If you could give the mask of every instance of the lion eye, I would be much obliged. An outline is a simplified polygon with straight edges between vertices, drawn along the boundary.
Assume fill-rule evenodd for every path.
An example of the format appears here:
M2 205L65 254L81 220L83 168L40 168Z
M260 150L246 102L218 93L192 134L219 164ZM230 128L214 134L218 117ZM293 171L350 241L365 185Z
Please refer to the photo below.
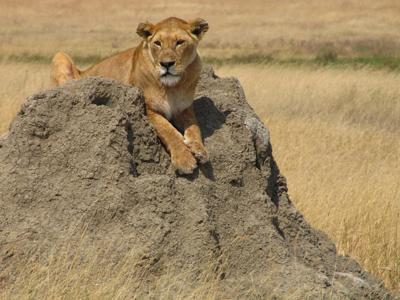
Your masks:
M176 44L177 46L181 45L186 41L182 40L177 40Z
M154 42L155 45L159 47L161 47L161 42L157 40L157 41Z

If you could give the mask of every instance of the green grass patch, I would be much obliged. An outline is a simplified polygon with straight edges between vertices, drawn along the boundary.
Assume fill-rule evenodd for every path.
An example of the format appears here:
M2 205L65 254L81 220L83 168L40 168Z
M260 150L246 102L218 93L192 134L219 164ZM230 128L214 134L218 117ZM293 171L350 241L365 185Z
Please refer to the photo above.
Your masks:
M392 56L376 56L348 57L341 57L333 53L328 52L320 54L313 58L286 58L288 59L275 58L270 55L254 54L238 56L234 56L225 58L217 57L203 57L203 61L208 64L219 66L226 65L249 64L265 65L272 64L295 66L310 66L319 67L323 66L360 68L369 67L380 69L387 69L396 71L400 71L400 57ZM22 53L24 54L0 55L0 61L5 62L27 63L50 64L53 55ZM87 55L71 55L74 61L79 65L88 65L96 63L107 57L99 55L93 54Z
M379 69L400 70L400 57L382 56L349 57L338 57L330 54L325 56L317 56L314 58L294 58L282 59L274 58L271 56L259 55L235 56L227 58L211 57L204 57L203 61L210 64L220 66L224 65L245 64L251 64L266 65L271 64L301 66L312 66L319 67L323 66L342 67L351 67L357 69L357 68L370 67Z
M53 55L23 53L23 54L4 55L0 55L0 61L5 62L28 63L46 64L50 64L53 57ZM83 56L79 55L72 55L74 62L78 64L85 65L96 63L100 61L105 58L99 55L87 55Z

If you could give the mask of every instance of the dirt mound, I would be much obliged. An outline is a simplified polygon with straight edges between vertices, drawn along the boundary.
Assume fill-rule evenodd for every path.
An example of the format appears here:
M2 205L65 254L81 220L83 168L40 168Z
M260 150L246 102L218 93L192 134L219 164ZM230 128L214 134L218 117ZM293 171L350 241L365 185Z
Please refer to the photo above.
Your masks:
M146 265L145 279L140 286L131 288L133 293L151 296L151 290L157 278L164 275L189 274L184 284L195 287L203 273L218 284L214 294L217 298L246 297L306 299L326 297L330 299L391 298L386 290L353 260L337 255L334 244L322 233L310 227L288 198L286 184L272 156L268 132L247 103L239 82L232 78L223 79L216 77L210 68L205 68L198 88L195 108L211 161L191 176L179 177L171 170L169 157L146 119L143 98L136 88L123 85L111 80L91 78L69 83L65 86L40 93L29 98L12 124L9 135L0 139L0 272L10 274L1 279L9 285L17 278L18 261L34 260L44 265L49 263L48 258L67 242L73 244L84 230L85 246L100 250L106 243L112 255L108 258L116 263L129 251L134 250L138 258L138 266ZM86 259L84 253L78 260L83 263Z

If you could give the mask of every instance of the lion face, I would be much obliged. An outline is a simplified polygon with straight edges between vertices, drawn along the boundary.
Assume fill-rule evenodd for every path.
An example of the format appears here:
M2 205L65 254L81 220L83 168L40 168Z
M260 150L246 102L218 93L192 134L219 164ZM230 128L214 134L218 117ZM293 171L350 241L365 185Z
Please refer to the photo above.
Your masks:
M155 25L147 23L140 23L136 32L143 38L150 57L162 84L166 86L173 86L178 84L187 67L193 62L197 55L197 46L204 33L208 30L208 26L207 22L201 19L197 19L191 22L187 22L177 18L169 18Z
M172 86L178 83L182 74L190 63L192 63L196 55L197 43L185 30L177 30L172 33L169 29L158 31L149 42L149 50L152 58L159 73L161 82L165 85Z

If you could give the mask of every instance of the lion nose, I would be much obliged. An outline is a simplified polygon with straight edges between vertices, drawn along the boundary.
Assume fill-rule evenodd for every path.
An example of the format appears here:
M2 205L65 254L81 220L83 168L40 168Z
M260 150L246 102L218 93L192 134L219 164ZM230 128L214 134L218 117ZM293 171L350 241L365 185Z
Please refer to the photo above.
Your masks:
M175 61L164 61L160 62L160 65L166 68L167 69L171 67L175 64Z

